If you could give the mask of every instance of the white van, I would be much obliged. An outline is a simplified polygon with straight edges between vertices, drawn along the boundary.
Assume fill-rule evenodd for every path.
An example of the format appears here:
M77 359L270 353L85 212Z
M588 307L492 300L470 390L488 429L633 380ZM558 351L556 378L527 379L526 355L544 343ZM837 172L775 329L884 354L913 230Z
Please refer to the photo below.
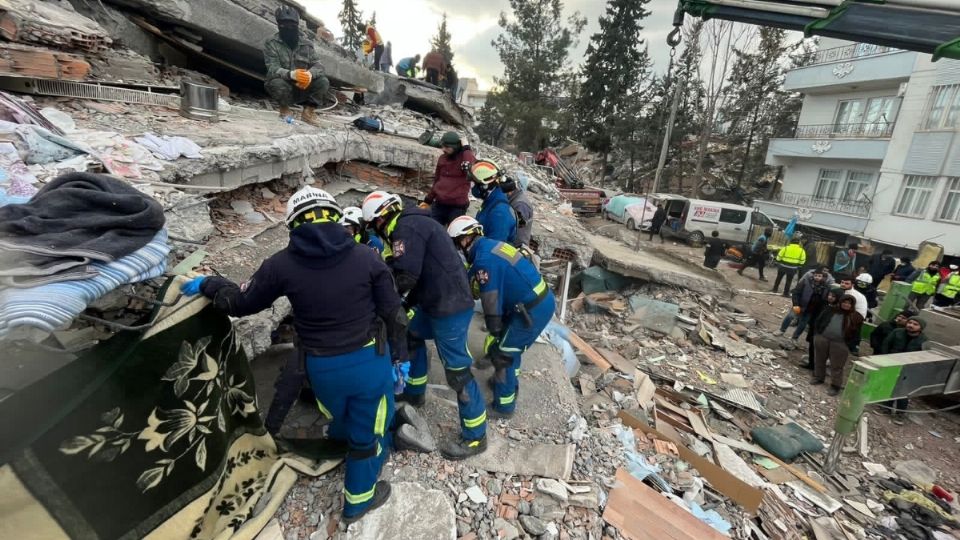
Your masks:
M664 237L677 237L695 244L701 243L712 235L712 231L718 231L720 239L730 242L746 243L753 226L776 228L774 222L762 212L753 208L734 204L687 198L682 196L669 194L655 194L650 197L657 203L662 203L667 214L667 221L661 229Z

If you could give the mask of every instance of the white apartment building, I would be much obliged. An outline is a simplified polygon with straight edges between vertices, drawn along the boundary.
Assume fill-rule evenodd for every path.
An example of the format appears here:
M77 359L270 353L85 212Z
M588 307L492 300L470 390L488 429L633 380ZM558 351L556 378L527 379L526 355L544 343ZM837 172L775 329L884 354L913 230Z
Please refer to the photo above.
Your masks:
M943 60L932 62L930 55L824 38L810 65L787 73L785 89L805 94L798 124L793 137L771 140L766 158L767 165L783 166L783 188L770 200L756 200L756 206L775 219L789 220L796 214L803 226L815 228L851 240L862 239L889 246L915 250L923 240L941 244L949 256L960 254L960 61Z
M479 89L478 82L476 78L460 78L459 83L457 101L461 104L478 111L486 102L488 92Z

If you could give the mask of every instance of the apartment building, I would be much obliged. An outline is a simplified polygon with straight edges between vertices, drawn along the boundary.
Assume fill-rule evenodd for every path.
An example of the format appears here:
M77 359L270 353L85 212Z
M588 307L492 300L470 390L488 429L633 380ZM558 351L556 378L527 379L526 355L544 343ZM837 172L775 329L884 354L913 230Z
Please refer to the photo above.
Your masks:
M960 255L960 138L957 133L960 122L960 62L949 60L932 61L931 56L879 46L824 39L806 66L788 72L784 87L804 94L803 107L793 137L771 140L766 159L768 165L783 166L783 186L771 200L759 200L754 204L775 219L789 220L796 215L803 226L817 229L840 240L866 239L876 244L912 250L925 240L943 245L948 255Z

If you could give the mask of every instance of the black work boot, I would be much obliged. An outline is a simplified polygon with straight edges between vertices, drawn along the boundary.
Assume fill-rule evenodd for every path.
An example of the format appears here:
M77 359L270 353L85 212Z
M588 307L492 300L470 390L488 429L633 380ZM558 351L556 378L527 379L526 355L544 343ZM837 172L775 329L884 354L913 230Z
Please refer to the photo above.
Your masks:
M391 492L391 485L386 481L377 481L375 485L375 493L370 505L356 515L350 516L343 515L342 522L348 525L357 521L370 512L380 507L389 499Z
M422 407L425 403L426 398L425 394L417 395L413 395L403 392L395 397L395 402L399 403L401 402L410 404L414 407L418 408Z
M509 419L513 417L515 413L516 409L512 411L508 412L503 412L499 410L491 403L487 408L487 412L488 418L501 419Z
M442 455L448 460L457 461L482 453L487 449L487 444L486 437L476 440L460 439L456 441L449 441L443 444L440 449Z
M394 435L394 445L397 450L403 451L407 450L422 453L431 453L437 449L436 443L429 431L422 431L416 428L411 424L404 423L396 431Z

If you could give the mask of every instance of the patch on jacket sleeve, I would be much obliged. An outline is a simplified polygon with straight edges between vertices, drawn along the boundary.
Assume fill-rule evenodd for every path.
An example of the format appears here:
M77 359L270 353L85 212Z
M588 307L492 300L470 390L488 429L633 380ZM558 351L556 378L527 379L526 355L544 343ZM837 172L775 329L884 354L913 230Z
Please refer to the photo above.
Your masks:
M476 280L480 285L484 285L488 283L490 279L489 273L485 270L481 269L476 272Z
M392 242L392 253L394 257L399 257L404 255L405 251L405 246L403 240L396 240Z

